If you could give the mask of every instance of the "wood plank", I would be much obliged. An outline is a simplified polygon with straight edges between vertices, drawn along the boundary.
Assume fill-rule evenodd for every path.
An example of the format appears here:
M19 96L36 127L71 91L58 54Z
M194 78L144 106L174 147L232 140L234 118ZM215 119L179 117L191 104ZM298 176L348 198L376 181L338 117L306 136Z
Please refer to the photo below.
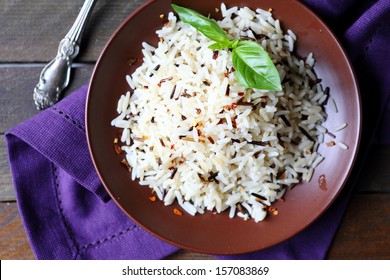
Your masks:
M356 194L353 197L327 257L327 259L390 259L390 205L388 202L390 199L390 194ZM29 244L18 212L16 203L0 203L0 249L0 259L33 259L34 257ZM180 250L166 259L213 259L214 257L209 255L201 254L185 250Z
M83 1L54 1L38 0L34 1L11 0L7 1L0 1L0 24L1 28L0 37L0 62L41 62L48 61L56 54L59 42L66 34L72 25L82 5ZM104 0L106 1L97 1L89 22L85 31L85 35L82 42L80 54L76 61L95 61L110 37L124 19L137 8L147 0L137 0L129 1L125 0L115 1Z
M0 259L3 260L9 259L20 260L31 260L35 258L29 243L21 220L19 214L18 209L16 203L0 203Z
M166 258L168 260L216 260L217 258L215 256L211 255L194 252L186 250L178 250L178 251L174 253Z
M5 139L2 134L1 136L0 134L0 202L16 201L15 200L15 194L12 179L12 177L8 161L8 154L6 148Z
M354 196L347 210L328 255L328 259L377 259L390 260L390 194L381 194L370 194L368 195L358 194Z
M0 107L0 133L3 133L12 127L40 112L36 108L33 99L33 90L38 81L40 72L44 66L40 65L22 67L14 66L1 67L0 63L0 104L3 104ZM64 90L64 96L72 92L89 81L93 70L94 64L80 64L72 70L72 79L69 87Z

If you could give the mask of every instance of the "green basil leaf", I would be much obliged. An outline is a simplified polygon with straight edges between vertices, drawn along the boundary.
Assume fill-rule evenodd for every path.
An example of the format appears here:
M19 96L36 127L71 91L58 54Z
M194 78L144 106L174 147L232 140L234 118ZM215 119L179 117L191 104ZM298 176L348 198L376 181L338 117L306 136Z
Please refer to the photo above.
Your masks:
M198 12L191 9L186 8L173 4L172 5L173 9L179 16L182 21L189 24L195 28L204 35L210 39L216 42L221 43L221 45L228 45L230 41L227 35L223 29L219 27L219 26L215 21L204 16Z
M232 49L236 48L240 40L236 39L237 40L230 41L228 48L231 49Z
M236 78L239 83L248 88L255 88L265 90L279 91L282 90L280 78L278 71L266 51L259 45L255 42L251 41L239 41L232 54L233 65L236 71Z
M217 49L218 50L222 50L228 48L229 44L226 44L217 42L217 43L212 44L209 46L207 47L213 50Z

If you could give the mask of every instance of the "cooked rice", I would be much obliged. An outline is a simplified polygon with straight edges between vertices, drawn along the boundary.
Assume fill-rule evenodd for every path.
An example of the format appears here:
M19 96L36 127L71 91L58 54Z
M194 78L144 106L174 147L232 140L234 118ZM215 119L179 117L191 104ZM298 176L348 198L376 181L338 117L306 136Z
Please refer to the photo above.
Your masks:
M345 123L341 123L334 127L333 130L335 132L342 130L347 127L347 123L343 122Z
M247 219L252 218L257 222L265 218L272 202L282 197L288 188L302 181L311 181L313 170L324 158L316 151L327 130L320 124L327 118L322 106L327 97L313 69L316 60L311 52L305 60L295 57L293 53L296 36L290 29L285 34L278 19L273 18L269 11L234 7L228 8L223 3L220 10L224 18L218 23L227 33L230 38L252 38L265 48L278 69L282 81L283 91L275 92L245 88L236 82L230 50L221 50L216 53L208 47L212 42L189 25L177 20L173 13L169 13L168 22L156 33L161 39L157 47L143 43L143 62L132 75L126 77L130 90L119 99L117 109L119 116L112 121L112 125L122 129L122 148L131 167L132 179L139 178L140 184L149 186L166 206L176 201L190 216L210 210L219 213L227 210L231 218L237 216Z

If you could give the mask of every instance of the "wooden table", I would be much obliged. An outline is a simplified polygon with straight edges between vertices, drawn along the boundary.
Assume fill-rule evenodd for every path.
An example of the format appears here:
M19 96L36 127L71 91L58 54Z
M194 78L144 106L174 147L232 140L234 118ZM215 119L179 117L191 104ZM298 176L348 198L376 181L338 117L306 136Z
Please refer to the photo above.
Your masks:
M32 97L33 89L38 80L39 74L43 67L56 53L59 42L71 26L83 1L36 0L32 2L26 1L9 0L0 2L0 130L0 259L34 259L18 212L3 134L9 129L37 113ZM383 146L372 147L361 173L352 199L327 257L331 259L390 259L390 146ZM65 94L69 93L88 82L98 56L112 33L127 16L146 0L120 0L114 1L104 0L97 3L87 28L81 48L81 52L74 65L72 81ZM169 258L174 259L213 259L210 256L182 250Z

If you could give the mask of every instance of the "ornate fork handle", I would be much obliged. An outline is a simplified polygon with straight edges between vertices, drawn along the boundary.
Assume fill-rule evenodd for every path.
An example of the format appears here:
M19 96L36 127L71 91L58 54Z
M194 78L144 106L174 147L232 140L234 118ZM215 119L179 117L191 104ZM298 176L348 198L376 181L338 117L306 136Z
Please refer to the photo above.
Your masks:
M74 23L69 31L59 45L56 57L47 64L43 69L40 75L39 81L34 90L33 98L38 110L46 109L56 103L60 98L62 90L68 86L70 78L71 66L73 59L79 54L79 46L82 34L85 28L86 24L96 0L86 0L83 5Z

